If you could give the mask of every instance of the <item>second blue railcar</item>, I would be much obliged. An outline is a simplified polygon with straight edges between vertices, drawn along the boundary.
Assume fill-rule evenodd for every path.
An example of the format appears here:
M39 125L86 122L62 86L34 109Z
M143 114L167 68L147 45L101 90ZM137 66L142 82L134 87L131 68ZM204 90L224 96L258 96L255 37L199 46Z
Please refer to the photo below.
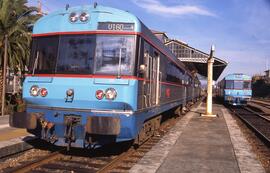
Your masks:
M221 97L225 103L226 103L237 106L240 105L246 105L249 100L250 102L250 100L252 96L251 81L251 77L247 75L235 73L236 74L230 74L226 76L223 80L218 83L217 90L217 96Z

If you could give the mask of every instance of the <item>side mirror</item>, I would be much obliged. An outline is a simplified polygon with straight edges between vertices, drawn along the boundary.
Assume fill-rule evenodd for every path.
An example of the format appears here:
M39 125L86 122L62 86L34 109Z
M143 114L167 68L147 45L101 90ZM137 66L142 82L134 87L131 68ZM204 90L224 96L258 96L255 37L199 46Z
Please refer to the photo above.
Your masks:
M141 64L139 68L139 72L141 73L145 73L146 71L146 65L145 64Z

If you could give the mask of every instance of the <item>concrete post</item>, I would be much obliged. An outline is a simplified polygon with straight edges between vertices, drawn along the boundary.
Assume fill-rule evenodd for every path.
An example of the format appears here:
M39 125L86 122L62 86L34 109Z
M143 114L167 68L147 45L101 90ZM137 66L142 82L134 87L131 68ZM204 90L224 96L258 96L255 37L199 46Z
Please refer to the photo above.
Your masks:
M208 67L207 78L207 96L206 109L206 113L204 114L201 115L203 116L211 117L215 117L217 116L212 113L212 92L213 76L213 66L214 60L213 56L215 49L214 45L212 45L211 49L210 56L207 62Z
M4 50L4 60L3 65L4 63L3 67L2 72L3 70L3 82L2 97L1 113L2 117L4 115L5 105L5 101L6 85L6 77L7 61L7 48L8 40L8 36L9 35L5 34Z

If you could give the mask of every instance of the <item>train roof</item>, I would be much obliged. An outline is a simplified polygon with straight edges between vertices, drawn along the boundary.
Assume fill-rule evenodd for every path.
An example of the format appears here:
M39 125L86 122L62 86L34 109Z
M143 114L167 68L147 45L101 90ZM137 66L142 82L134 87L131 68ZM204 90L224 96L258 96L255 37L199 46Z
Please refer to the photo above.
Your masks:
M139 20L136 16L126 11L121 10L109 7L98 5L85 5L83 6L78 6L59 10L51 13L39 19L35 24L33 30L33 36L40 36L51 35L77 33L85 33L101 31L108 32L99 27L99 23L124 23L135 24L131 26L133 27L128 26L125 31L119 31L118 34L127 34L129 33L134 34L138 34L145 38L151 44L165 55L169 57L173 61L180 67L186 70L188 74L192 76L191 72L186 67L181 61L177 59L173 53ZM81 22L79 19L75 22L70 22L69 16L70 18L71 13L75 13L79 15L84 12L89 14L89 20L86 22Z
M62 32L72 32L87 31L98 30L98 22L117 22L130 23L134 23L134 32L140 32L140 22L137 17L130 13L129 12L113 8L98 5L95 7L91 5L85 5L81 6L71 7L67 9L62 9L51 13L39 19L35 24L33 30L33 34L53 33ZM82 22L79 20L75 22L70 22L69 17L71 13L75 13L79 15L84 12L89 13L89 20L86 22Z
M235 73L227 75L224 79L227 80L251 80L251 76L246 75L241 73Z

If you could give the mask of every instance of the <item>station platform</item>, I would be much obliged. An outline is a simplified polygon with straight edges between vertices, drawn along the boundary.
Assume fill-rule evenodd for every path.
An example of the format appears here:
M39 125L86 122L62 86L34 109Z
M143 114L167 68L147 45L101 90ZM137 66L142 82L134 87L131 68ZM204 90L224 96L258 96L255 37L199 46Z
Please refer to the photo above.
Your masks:
M261 173L265 172L264 168L256 157L255 153L253 153L250 145L243 135L236 122L226 108L221 105L213 104L213 112L219 115L215 118L211 117L202 117L201 114L205 112L205 104L203 103L196 107L195 107L188 113L158 142L137 164L133 166L129 172L136 173L164 173L195 172L206 173L213 172L236 173Z
M0 158L28 149L33 147L28 142L34 139L35 139L31 134L27 133L27 132L25 129L13 128L9 126L9 116L8 115L4 116L0 116Z
M6 116L0 117L0 142L2 141L11 140L9 139L14 139L14 138L23 136L28 135L28 134L25 129L21 129L9 127L9 117L7 114Z

